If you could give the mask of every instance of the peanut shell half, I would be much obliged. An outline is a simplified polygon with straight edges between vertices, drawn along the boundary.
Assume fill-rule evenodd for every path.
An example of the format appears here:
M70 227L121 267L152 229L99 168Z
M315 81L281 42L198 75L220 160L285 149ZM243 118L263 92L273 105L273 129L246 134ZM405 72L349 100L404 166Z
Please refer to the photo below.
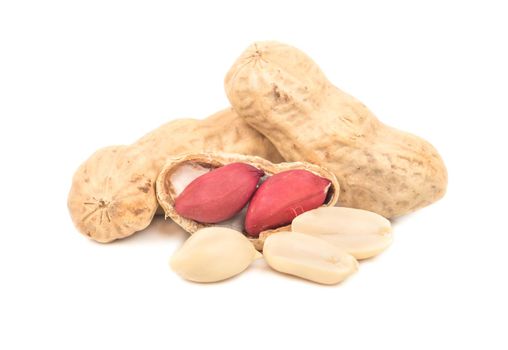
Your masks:
M326 200L323 206L334 206L338 199L340 188L338 181L334 174L325 168L306 162L288 162L275 164L261 157L219 152L212 153L191 153L169 158L163 167L156 181L156 189L157 199L164 211L166 218L170 218L185 230L192 234L202 228L212 226L231 226L228 222L213 224L205 224L189 219L183 217L177 213L174 206L176 198L186 185L179 182L180 172L184 171L191 174L190 176L194 178L210 170L235 162L242 162L253 166L265 172L267 177L284 171L297 169L306 170L321 177L328 179L331 183ZM257 250L262 250L263 244L266 238L270 235L277 232L290 230L290 224L270 230L262 231L257 238L248 238ZM193 178L186 180L188 185ZM245 234L245 229L241 229Z

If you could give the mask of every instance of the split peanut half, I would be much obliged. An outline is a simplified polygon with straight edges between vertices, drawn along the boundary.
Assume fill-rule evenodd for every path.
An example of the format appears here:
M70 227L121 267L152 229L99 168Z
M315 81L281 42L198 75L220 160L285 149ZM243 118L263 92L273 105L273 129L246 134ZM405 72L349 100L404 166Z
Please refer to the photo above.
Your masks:
M319 237L340 248L352 255L357 259L365 259L377 255L387 248L392 243L391 225L390 221L383 217L375 213L359 209L339 207L323 207L309 211L298 216L292 221L292 231L305 233Z
M294 232L281 232L267 238L264 245L263 254L265 259L269 266L278 271L323 284L335 284L340 282L358 270L358 264L355 258L339 248L317 237L305 234Z
M184 244L173 256L170 263L172 269L185 279L197 282L213 282L220 281L235 276L243 271L255 260L262 256L252 245L242 233L225 227L209 227L199 230L187 240Z

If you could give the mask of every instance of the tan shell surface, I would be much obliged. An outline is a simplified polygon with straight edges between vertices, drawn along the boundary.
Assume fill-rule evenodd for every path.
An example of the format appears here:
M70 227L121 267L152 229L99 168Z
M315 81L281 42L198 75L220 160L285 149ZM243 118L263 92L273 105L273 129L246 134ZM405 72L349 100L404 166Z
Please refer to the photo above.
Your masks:
M272 175L286 170L301 169L306 170L331 181L330 194L324 206L331 206L335 205L339 197L340 187L336 177L333 173L322 167L306 162L288 162L275 164L267 160L260 157L237 154L232 154L221 152L216 152L212 153L204 153L186 154L169 158L157 178L156 185L157 199L165 212L166 216L170 218L181 227L191 234L202 228L210 226L220 226L220 224L213 225L200 223L193 220L182 217L176 211L174 207L176 195L170 179L172 174L181 166L189 163L214 168L220 167L235 162L242 162L253 166L264 171L268 175ZM270 235L277 232L290 230L290 224L276 229L264 231L260 233L259 238L249 238L257 250L261 250L265 239Z
M421 138L389 127L381 123L361 102L332 85L316 64L305 54L296 48L276 42L259 42L250 46L233 65L225 79L226 93L234 109L253 127L272 141L286 161L303 160L324 166L334 172L341 185L340 205L372 211L389 218L406 214L436 201L444 195L447 185L447 170L439 154L433 146Z
M112 146L101 149L96 152L78 168L74 176L68 198L68 206L73 222L81 233L99 242L107 242L126 237L147 227L151 221L158 207L155 192L155 181L167 157L187 152L222 151L259 155L275 162L283 160L273 145L263 136L253 129L230 109L226 109L215 114L204 120L182 119L170 122L148 134L130 146Z
M135 149L124 146L112 146L97 150L78 170L74 176L68 201L68 205L73 221L80 232L93 239L100 242L107 242L117 237L127 236L146 227L154 215L157 205L154 193L154 178L146 170L152 166L150 161Z

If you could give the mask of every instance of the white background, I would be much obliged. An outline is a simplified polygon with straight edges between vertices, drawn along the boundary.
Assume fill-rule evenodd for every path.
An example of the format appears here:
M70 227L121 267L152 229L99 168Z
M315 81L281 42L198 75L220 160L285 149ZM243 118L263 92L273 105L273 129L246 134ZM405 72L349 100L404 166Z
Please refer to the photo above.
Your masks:
M234 2L214 1L173 4L169 1L7 1L0 2L0 150L1 154L0 303L0 349L192 349L326 348L357 349L434 349L439 348L506 349L508 317L507 258L508 243L506 185L508 97L507 11L502 6L504 1L366 2L309 1L305 3L266 1ZM445 159L449 172L449 190L443 201L394 222L395 242L383 255L362 264L358 273L339 286L325 287L275 273L259 260L242 275L223 283L208 285L191 284L181 279L168 268L168 259L187 236L172 223L156 220L149 229L122 241L104 245L91 242L74 229L65 204L73 172L94 150L105 145L129 143L168 120L184 117L202 118L228 105L223 89L223 76L237 56L254 40L275 39L297 46L314 58L335 84L362 100L386 123L421 135L433 143Z

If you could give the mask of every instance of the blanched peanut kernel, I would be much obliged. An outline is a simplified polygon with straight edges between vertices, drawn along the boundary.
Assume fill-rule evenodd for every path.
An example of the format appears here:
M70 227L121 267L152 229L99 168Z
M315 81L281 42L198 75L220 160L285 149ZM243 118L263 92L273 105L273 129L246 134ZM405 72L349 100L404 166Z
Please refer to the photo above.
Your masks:
M244 270L255 260L262 256L242 233L225 227L208 227L196 231L173 256L170 263L172 269L181 276L186 279L197 282L214 282L226 279L238 274Z
M354 257L350 255L333 245L321 239L314 236L295 232L280 232L269 236L264 243L263 256L270 267L278 271L306 279L323 284L335 284L340 282L353 273L358 269L358 264Z
M391 225L389 220L375 213L368 211L359 209L340 207L322 207L317 209L309 211L295 218L292 223L292 230L296 232L301 232L317 236L342 249L352 255L357 259L364 259L377 255L389 246L392 242Z

